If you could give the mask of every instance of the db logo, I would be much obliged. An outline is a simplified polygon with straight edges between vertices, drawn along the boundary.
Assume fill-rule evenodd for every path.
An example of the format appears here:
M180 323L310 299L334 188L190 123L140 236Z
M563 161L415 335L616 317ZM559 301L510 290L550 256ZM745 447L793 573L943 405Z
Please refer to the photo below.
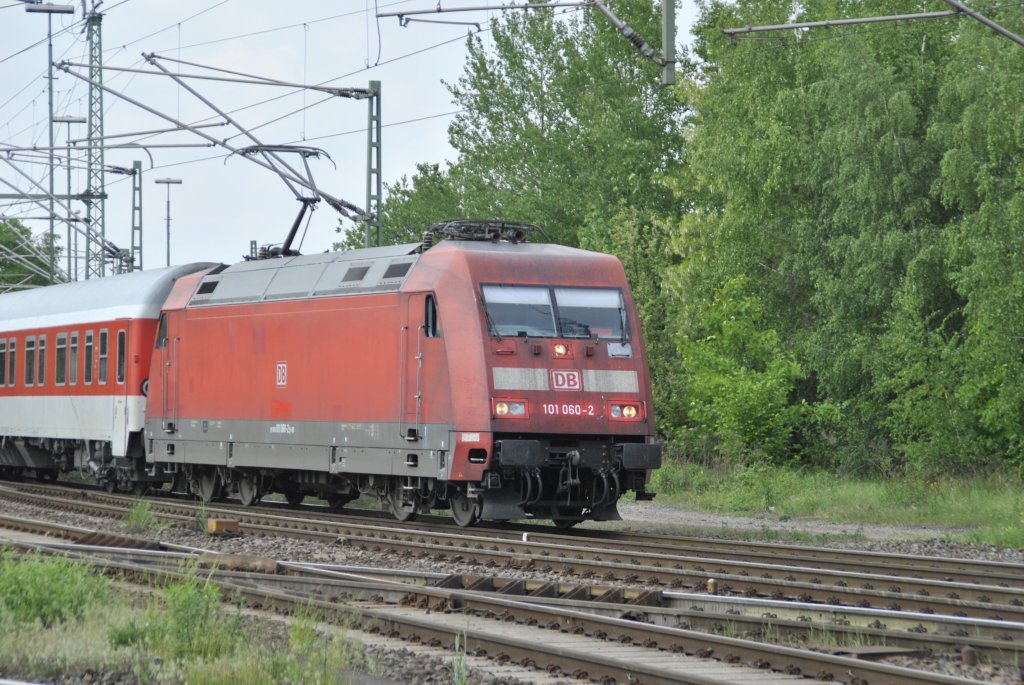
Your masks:
M573 390L577 391L582 390L582 384L580 372L575 370L567 371L553 370L551 373L552 387L556 390Z
M276 385L279 387L287 387L287 361L282 362L278 362L276 366Z

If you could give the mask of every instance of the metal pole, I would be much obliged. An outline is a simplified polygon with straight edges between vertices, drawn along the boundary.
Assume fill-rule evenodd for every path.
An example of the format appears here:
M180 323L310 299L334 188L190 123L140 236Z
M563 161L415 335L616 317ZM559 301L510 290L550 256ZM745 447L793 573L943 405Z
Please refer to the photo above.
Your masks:
M47 36L48 54L47 77L48 109L48 137L50 150L48 155L49 189L50 200L48 204L49 214L49 277L51 282L55 282L56 273L55 254L55 215L53 198L54 194L54 158L53 149L54 145L53 114L53 57L52 34L52 17L53 13L66 14L73 14L75 8L71 5L61 5L50 3L33 2L25 6L26 11L32 13L47 13Z
M183 183L181 179L167 178L155 179L154 182L158 184L163 184L167 186L165 221L166 219L166 265L170 267L170 239L171 233L170 186Z
M381 246L381 224L380 207L382 194L381 117L381 81L369 81L370 96L368 100L366 209L364 247Z
M70 129L71 125L76 123L83 124L88 121L83 117L67 116L52 117L53 123L63 123L67 124L66 154L67 158L66 176L67 186L66 198L68 203L66 215L67 231L66 256L67 268L66 273L69 279L77 281L77 244L78 232L72 230L72 224L74 220L71 209L71 165L72 167ZM75 260L73 269L72 263L73 259Z
M70 280L77 280L77 259L75 265L75 274L72 276L72 258L73 254L72 245L72 217L70 200L68 200L67 225L67 241L66 245L67 257L67 274ZM68 125L67 142L67 166L66 170L67 188L67 195L71 196L71 168L72 162L71 158L70 129L71 125L69 121ZM77 233L75 233L74 239L77 247Z
M1007 38L1018 45L1024 46L1024 38L1016 34L999 24L978 12L965 5L957 0L945 0L945 2L953 7L957 10L964 13L994 31Z
M54 203L53 196L55 191L54 182L54 135L53 80L52 14L47 14L48 28L48 68L47 72L48 90L48 134L49 150L48 154L49 170L49 179L48 188L50 196L49 203L49 273L50 281L54 283L55 271L55 236Z
M108 91L121 99L174 125L189 131L202 138L233 153L238 153L244 151L227 143L225 139L218 139L203 132L137 100L125 94L112 89L108 86L98 83L71 70L63 61L58 68L78 79L97 86L104 91ZM272 171L283 179L304 187L318 194L327 201L330 206L344 215L357 218L363 216L366 212L362 209L344 200L327 193L308 180L302 179L288 171L280 169L260 159L248 155L244 158ZM245 129L239 129L245 133Z

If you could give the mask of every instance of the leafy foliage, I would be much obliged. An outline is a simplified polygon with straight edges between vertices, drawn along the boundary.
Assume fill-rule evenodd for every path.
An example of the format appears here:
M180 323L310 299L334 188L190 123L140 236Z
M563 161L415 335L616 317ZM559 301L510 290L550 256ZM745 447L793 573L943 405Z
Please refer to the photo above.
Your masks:
M467 62L462 77L447 86L461 112L449 126L449 139L459 158L445 167L421 163L413 177L388 185L382 212L384 243L418 240L425 226L449 218L496 218L537 223L557 242L579 245L581 231L589 226L592 238L607 242L617 227L609 220L623 208L643 214L667 211L674 203L671 190L660 181L661 175L678 165L683 144L683 109L672 92L658 86L658 67L645 59L595 10L560 15L550 10L504 13L492 22L489 46L480 36L469 37ZM647 0L622 0L614 9L651 42L660 34L657 12ZM348 235L345 246L362 246L362 236Z
M49 283L49 279L41 274L48 274L50 266L47 257L49 250L46 237L33 238L30 229L17 220L0 220L0 292L8 288L18 288L45 285ZM14 258L11 253L20 257L24 262Z
M154 604L140 621L135 618L124 624L112 626L107 637L113 647L137 646L155 654L179 660L195 659L210 660L232 653L243 644L244 634L238 617L228 615L220 604L220 590L217 585L190 574L181 581L169 585L163 592L163 606Z
M1024 470L1024 197L1024 112L1019 105L1019 75L1024 69L1024 50L968 18L780 33L765 40L728 41L721 28L894 13L890 2L704 0L695 34L696 65L681 65L682 83L673 91L657 86L656 68L642 61L602 18L594 14L506 13L493 27L493 45L471 38L464 76L448 87L462 111L448 131L459 158L444 168L428 165L390 189L385 221L389 237L415 240L424 224L452 216L504 217L540 223L559 242L617 254L627 270L647 336L660 430L694 457L720 457L754 466L766 462L813 465L854 474L930 476L937 473L983 471L1001 462ZM644 0L620 0L613 8L647 38L657 35L654 7ZM1018 34L1024 27L1024 9L1008 6L985 11Z
M725 26L781 22L793 9L789 3L756 0L704 5L697 50L704 62L700 80L691 85L697 114L688 162L677 181L697 210L679 218L673 243L683 262L675 271L680 330L703 330L715 308L707 304L739 277L755 284L760 310L755 329L772 334L802 372L778 378L788 388L787 409L804 411L779 425L761 421L774 440L749 435L732 453L764 445L773 460L797 458L859 472L964 470L1003 458L1021 461L1022 405L1019 307L1024 293L1020 273L1019 193L1010 190L1019 174L1020 113L1007 94L1024 57L1019 48L969 21L912 23L884 31L838 31L729 45L718 31ZM853 8L826 0L801 3L798 20L892 13L886 4L868 1ZM715 430L724 446L732 434L715 425L704 406L674 418L684 425ZM692 348L686 355L697 362L689 392L714 384L717 375ZM741 396L750 394L741 375L717 390ZM736 365L750 350L720 350ZM1004 12L1004 20L1021 23L1018 9ZM753 406L742 412L756 420Z
M61 558L46 558L36 554L19 558L9 551L0 551L0 626L17 630L13 626L38 621L47 626L79 619L92 607L102 604L109 594L109 581L86 566Z

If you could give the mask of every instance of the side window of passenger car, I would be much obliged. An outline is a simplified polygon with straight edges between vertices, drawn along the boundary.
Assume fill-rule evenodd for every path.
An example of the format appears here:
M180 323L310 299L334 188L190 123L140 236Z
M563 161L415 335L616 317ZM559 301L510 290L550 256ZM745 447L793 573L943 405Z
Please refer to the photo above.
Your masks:
M93 331L86 331L85 338L84 380L86 385L91 385L93 377L94 336Z
M66 385L67 373L67 339L68 337L66 333L58 333L56 340L56 356L55 379L56 385L61 386Z
M25 341L25 354L24 383L26 387L35 385L35 356L36 352L35 348L36 340L34 336L28 336Z
M99 362L98 383L102 385L107 383L108 359L108 330L102 329L99 333L99 348L98 352Z
M116 383L123 384L125 380L126 358L127 351L126 348L126 331L120 330L117 335L117 351L116 374Z
M45 385L46 371L46 357L47 339L45 335L40 335L38 341L38 364L37 383L40 387Z
M70 385L77 385L78 373L78 362L79 334L76 332L72 332L70 340L70 349L69 353L70 359Z

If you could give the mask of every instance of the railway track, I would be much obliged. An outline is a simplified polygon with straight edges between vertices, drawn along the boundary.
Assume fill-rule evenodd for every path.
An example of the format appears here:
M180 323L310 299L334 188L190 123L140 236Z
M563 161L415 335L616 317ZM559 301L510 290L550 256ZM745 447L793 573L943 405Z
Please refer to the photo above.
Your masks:
M717 545L700 556L672 553L670 542L660 537L654 551L636 551L643 544L626 539L621 547L609 540L535 532L441 529L376 521L359 516L216 505L202 507L207 516L236 519L246 534L291 537L335 544L340 543L375 552L387 551L411 557L472 565L574 575L583 579L594 579L738 596L970 617L1024 623L1024 583L1013 578L1020 569L1016 565L918 557L912 570L905 555L874 554L881 572L866 574L864 562L851 571L822 565L823 550L811 548L805 558L800 547L770 546L784 563L770 563L764 553L758 562L733 560L726 545ZM62 506L84 513L120 517L136 500L130 497L33 485L0 492L1 496ZM150 499L151 511L170 523L191 524L201 510L195 503L164 498ZM895 575L889 556L909 575ZM847 561L852 555L844 552L836 556ZM825 558L826 565L835 566L837 560Z
M180 547L172 550L134 549L124 536L109 536L104 540L121 546L47 543L49 551L71 555L127 577L168 580L180 576L180 561L185 556L214 569L216 582L226 591L245 596L250 605L288 612L300 605L315 606L327 615L358 612L365 627L410 641L449 645L462 638L471 652L527 667L558 668L563 673L593 677L599 682L686 683L797 683L805 677L856 683L966 683L971 681L856 659L672 626L641 622L638 612L659 612L678 621L680 614L664 604L663 592L575 586L546 582L399 573L392 570L351 569L219 555ZM0 524L47 535L82 539L88 531L6 518ZM697 597L675 597L685 603L699 601Z

